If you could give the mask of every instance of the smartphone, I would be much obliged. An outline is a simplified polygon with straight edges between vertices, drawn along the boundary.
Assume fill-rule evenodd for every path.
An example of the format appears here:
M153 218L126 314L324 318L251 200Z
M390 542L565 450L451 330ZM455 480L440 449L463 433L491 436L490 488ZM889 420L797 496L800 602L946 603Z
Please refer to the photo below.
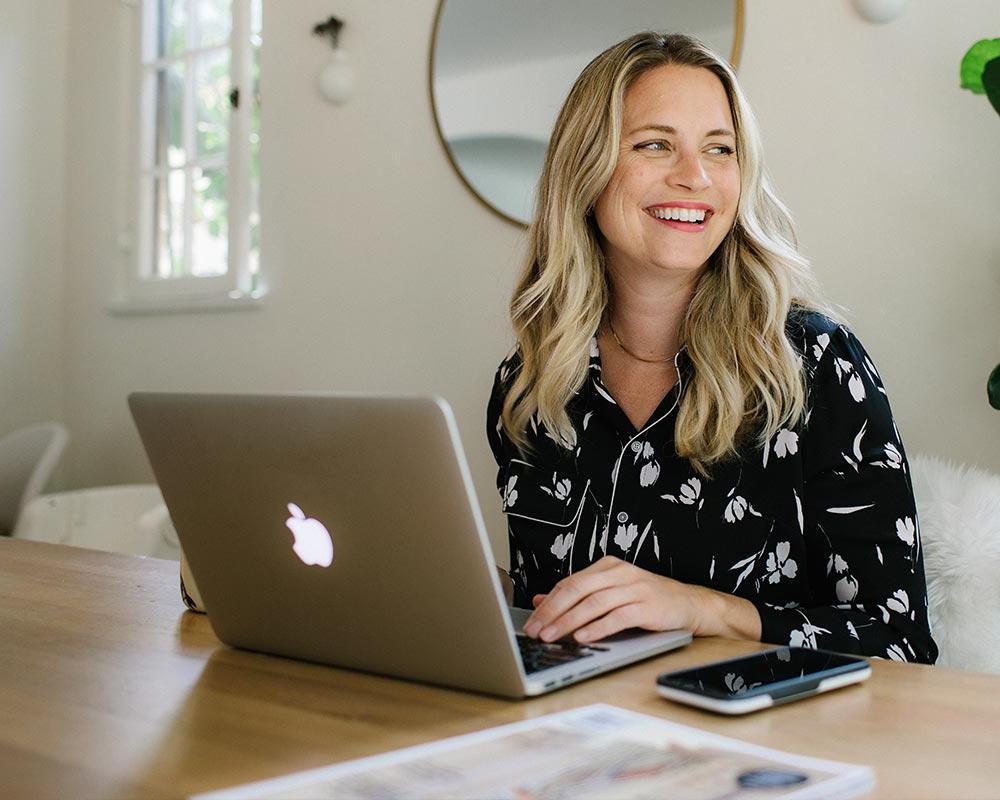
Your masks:
M870 664L863 658L816 649L796 647L782 647L746 656L711 663L698 667L659 675L657 682L658 692L668 699L725 714L743 714L799 699L865 680L871 676Z

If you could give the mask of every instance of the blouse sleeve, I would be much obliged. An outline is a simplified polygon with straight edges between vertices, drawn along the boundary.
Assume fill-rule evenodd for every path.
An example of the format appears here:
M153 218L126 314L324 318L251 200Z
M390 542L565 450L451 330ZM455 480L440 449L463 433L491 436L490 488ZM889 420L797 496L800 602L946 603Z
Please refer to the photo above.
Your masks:
M509 439L501 424L501 415L503 406L516 364L517 355L510 355L499 366L495 374L493 387L487 407L486 422L487 439L498 466L496 482L498 491L502 497L505 489L503 482L507 466L511 459L516 456L516 448Z
M935 662L938 653L929 628L926 588L918 524L908 465L885 391L876 368L858 339L842 326L830 329L809 342L803 358L816 365L810 387L809 412L802 434L803 467L800 523L809 557L811 597L799 607L779 608L759 602L763 641L879 656L901 661Z

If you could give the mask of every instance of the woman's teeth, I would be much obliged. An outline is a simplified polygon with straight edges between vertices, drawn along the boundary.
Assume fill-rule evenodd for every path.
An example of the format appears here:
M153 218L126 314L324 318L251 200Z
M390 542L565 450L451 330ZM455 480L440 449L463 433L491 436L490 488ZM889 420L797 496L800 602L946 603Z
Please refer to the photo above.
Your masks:
M702 209L690 209L684 208L671 207L667 208L657 208L651 209L652 215L659 219L666 219L687 222L699 223L704 221L706 216L706 211Z

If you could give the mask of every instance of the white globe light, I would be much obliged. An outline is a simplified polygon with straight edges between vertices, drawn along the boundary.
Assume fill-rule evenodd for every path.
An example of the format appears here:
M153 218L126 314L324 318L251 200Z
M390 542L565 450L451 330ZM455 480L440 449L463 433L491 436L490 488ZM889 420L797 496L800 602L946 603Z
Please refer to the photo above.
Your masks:
M348 54L340 48L333 52L332 60L321 70L318 79L319 89L326 99L335 104L343 104L352 96L354 83L354 72Z
M907 0L853 0L853 4L857 12L866 20L876 23L884 23L895 19L901 12Z

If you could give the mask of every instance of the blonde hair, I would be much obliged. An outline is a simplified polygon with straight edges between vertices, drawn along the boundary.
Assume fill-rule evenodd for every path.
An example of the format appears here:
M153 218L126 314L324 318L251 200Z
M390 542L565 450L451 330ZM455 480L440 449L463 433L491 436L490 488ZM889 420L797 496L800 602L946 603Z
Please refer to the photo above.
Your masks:
M762 150L757 122L730 66L698 40L684 34L639 33L604 51L588 64L573 85L555 124L539 184L535 215L528 232L528 252L509 307L521 364L509 388L501 415L506 434L522 453L530 449L525 431L532 417L568 447L577 439L565 406L586 380L591 341L608 307L609 285L598 231L591 210L612 176L617 160L625 93L640 75L661 65L676 64L709 69L723 82L734 121L742 190L734 225L702 271L679 334L694 368L694 378L684 387L675 428L676 451L704 475L709 465L732 456L755 429L762 443L802 417L807 399L799 356L786 337L785 324L792 303L834 315L821 300L807 260L798 251L790 213L776 196L762 163Z

